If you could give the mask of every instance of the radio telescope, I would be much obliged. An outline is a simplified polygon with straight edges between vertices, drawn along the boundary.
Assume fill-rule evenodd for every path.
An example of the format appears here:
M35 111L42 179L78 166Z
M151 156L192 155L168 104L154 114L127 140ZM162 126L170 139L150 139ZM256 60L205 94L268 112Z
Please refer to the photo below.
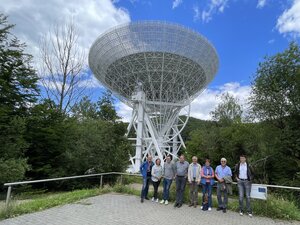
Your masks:
M219 62L215 48L210 44L208 40L198 33L179 25L165 22L153 21L141 21L118 26L102 34L91 46L89 54L89 65L96 77L105 87L109 89L123 102L133 109L132 117L127 129L127 135L133 128L137 137L129 139L135 142L135 155L129 157L134 169L137 173L142 162L148 154L161 158L162 164L165 156L169 154L176 158L180 148L185 146L180 133L186 124L190 114L190 102L199 95L214 77L217 71Z

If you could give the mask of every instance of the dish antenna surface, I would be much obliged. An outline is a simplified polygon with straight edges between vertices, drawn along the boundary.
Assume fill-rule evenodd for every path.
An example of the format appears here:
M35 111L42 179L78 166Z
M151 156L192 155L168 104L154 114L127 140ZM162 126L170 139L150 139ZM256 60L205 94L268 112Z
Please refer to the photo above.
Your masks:
M180 134L187 122L190 112L190 104L194 98L198 96L215 76L219 63L216 51L206 38L196 32L179 25L165 22L154 21L130 22L116 27L101 35L91 46L89 54L89 65L95 76L105 87L109 89L123 102L133 109L132 117L127 129L127 136L132 129L134 129L136 137L129 139L135 142L135 155L130 157L134 172L138 172L142 162L148 154L160 158L163 164L165 156L169 154L176 158L181 147L186 148Z

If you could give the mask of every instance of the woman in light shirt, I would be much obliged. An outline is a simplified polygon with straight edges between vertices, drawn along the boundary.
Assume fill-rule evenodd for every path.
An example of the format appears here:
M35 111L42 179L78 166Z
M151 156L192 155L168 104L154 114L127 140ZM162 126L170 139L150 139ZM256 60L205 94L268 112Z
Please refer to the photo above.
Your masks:
M152 199L152 201L158 202L158 196L157 198L158 193L158 189L163 173L163 169L161 165L161 161L158 157L155 162L155 164L152 168L151 174L152 176L151 178L154 189L154 195Z

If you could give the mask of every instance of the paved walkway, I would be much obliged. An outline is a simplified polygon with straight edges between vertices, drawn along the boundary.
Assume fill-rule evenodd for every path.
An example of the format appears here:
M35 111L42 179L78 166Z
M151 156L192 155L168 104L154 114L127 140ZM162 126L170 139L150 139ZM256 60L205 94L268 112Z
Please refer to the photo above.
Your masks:
M214 209L210 212L206 211L201 211L200 208L190 208L185 205L181 208L174 209L172 205L165 206L150 201L146 201L142 204L137 196L126 195L110 193L86 199L76 203L53 208L39 212L20 216L15 218L0 221L0 225L75 225L135 225L151 225L155 224L164 225L175 224L190 225L203 224L207 225L211 224L234 225L280 225L287 224L300 225L300 222L292 222L273 220L268 218L258 217L249 218L248 216L239 216L238 213L229 211L225 214Z

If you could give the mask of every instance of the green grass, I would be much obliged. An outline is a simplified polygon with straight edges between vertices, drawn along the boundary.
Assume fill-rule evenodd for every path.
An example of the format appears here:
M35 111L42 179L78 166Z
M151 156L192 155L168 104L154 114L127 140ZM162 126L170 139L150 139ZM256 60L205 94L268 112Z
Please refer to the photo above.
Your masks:
M77 190L69 192L51 193L39 193L36 195L32 193L22 194L14 198L11 202L10 207L6 210L3 205L0 205L0 220L2 219L14 217L24 214L43 210L60 205L77 202L83 199L111 192L115 192L133 195L140 196L140 189L134 189L126 185L120 185L118 184L113 187L105 186L101 189L98 188L90 189ZM272 218L288 220L296 220L300 221L300 209L296 207L295 203L274 195L269 194L267 201L259 200L252 200L252 206L254 215L266 216ZM230 200L228 205L228 209L238 212L238 201L237 196L230 196ZM175 185L172 184L170 192L170 201L174 203L175 195ZM189 188L187 185L184 198L186 203L189 196ZM213 207L217 206L216 194L213 192ZM199 189L199 203L202 196ZM153 195L153 191L149 191L149 196ZM159 193L159 198L162 198L162 193ZM136 181L136 179L128 180L131 181Z
M102 189L95 188L97 189L89 189L77 190L70 192L49 194L39 195L39 198L35 197L31 200L27 201L20 201L20 199L16 200L12 200L8 209L4 209L4 204L0 209L0 219L3 219L13 217L24 214L39 211L53 207L66 204L75 202L85 198L95 196L113 191L112 187L106 187Z

